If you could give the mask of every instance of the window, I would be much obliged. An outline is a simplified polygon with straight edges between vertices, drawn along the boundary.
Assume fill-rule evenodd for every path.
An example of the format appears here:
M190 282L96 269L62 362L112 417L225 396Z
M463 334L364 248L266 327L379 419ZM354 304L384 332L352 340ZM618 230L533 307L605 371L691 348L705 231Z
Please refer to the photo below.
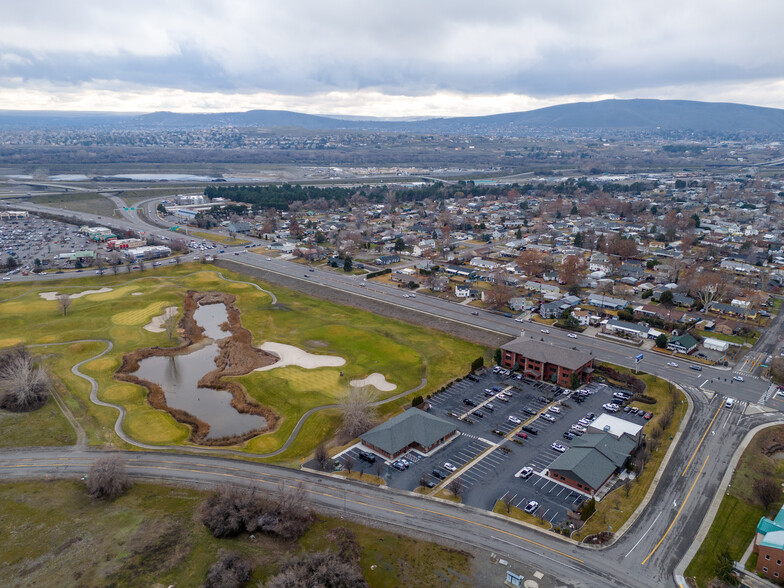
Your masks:
M779 573L778 572L774 572L774 577L778 577L777 578L779 577Z
M777 565L781 565L781 560L777 560Z
M768 554L766 554L765 557L766 560L769 560L770 559L770 555Z
M768 572L768 568L766 567L764 567L762 568L763 572Z

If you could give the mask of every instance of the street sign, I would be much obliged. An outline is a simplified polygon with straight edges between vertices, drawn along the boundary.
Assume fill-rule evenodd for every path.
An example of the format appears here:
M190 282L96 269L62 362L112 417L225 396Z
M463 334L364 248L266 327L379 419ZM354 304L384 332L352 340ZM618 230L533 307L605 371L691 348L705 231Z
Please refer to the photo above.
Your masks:
M636 363L638 363L643 359L643 355L642 353L638 355L635 358Z

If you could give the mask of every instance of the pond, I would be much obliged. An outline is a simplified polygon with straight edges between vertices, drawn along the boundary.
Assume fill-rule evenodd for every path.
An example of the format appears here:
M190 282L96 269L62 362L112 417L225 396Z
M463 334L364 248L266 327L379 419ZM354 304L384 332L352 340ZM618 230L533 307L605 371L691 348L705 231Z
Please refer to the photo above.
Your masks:
M194 319L198 325L204 329L204 334L212 340L208 344L190 353L168 357L162 356L155 356L142 359L134 375L142 379L158 384L164 391L167 405L172 408L184 411L209 425L209 432L205 439L213 439L242 435L250 431L265 428L267 421L261 416L241 413L231 406L232 395L229 391L199 387L198 382L203 376L216 368L215 359L220 352L216 340L229 336L231 332L222 330L220 325L228 321L228 315L224 304L199 305L194 314Z

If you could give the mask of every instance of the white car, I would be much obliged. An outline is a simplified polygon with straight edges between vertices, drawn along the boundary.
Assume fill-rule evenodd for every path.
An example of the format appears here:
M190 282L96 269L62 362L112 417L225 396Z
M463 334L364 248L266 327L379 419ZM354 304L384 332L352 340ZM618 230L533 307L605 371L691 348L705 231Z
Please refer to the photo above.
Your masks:
M514 319L517 322L524 322L525 319L522 317L520 316Z
M577 339L577 335L573 333L571 333L567 335L568 337L573 339Z
M561 411L560 407L556 406L550 406L548 409L549 411L554 413L556 414L560 414L561 412Z
M561 453L565 452L567 449L567 447L558 442L555 442L551 444L552 449L553 449Z
M522 479L526 479L532 476L533 472L533 468L529 466L525 466L522 470L521 469L520 476Z
M533 500L528 503L524 509L525 512L531 514L535 512L539 507L539 503Z
M458 468L449 462L445 462L443 465L443 468L451 472L455 472Z
M545 334L549 334L550 333L549 329L541 329L540 332Z
M741 382L744 382L744 378L740 376L735 376L734 375L733 380Z
M541 418L550 422L555 422L556 419L551 415L547 413L543 413L541 416Z
M671 362L667 362L667 365L673 367L678 367L678 364L675 362L669 361Z
M508 421L514 424L521 424L521 419L513 415L511 415L508 417Z
M578 431L582 433L584 433L586 432L586 428L581 425L577 424L573 424L571 427L572 430Z

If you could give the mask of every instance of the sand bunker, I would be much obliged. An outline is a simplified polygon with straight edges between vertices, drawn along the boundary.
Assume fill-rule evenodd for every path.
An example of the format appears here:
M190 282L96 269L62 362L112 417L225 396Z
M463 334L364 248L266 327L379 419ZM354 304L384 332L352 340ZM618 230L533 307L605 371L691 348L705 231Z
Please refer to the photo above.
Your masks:
M69 294L70 299L76 299L86 295L107 293L112 291L112 288L104 287L97 290L86 290L82 292L78 293ZM60 294L59 292L44 292L39 294L40 297L48 301L55 301Z
M134 292L130 294L133 296L138 296L144 294L141 292Z
M313 369L323 367L338 367L345 364L345 360L337 356L333 356L312 354L293 346L289 345L272 342L265 342L260 348L261 350L279 357L279 361L271 365L258 368L255 371L264 371L276 368L294 365L307 369Z
M388 382L383 374L379 373L373 373L363 379L355 380L350 380L350 385L354 387L361 387L369 385L376 387L379 390L385 392L396 390L397 385Z
M154 333L160 333L165 331L164 323L169 317L177 314L177 307L175 306L165 307L163 314L152 318L150 322L142 328Z

